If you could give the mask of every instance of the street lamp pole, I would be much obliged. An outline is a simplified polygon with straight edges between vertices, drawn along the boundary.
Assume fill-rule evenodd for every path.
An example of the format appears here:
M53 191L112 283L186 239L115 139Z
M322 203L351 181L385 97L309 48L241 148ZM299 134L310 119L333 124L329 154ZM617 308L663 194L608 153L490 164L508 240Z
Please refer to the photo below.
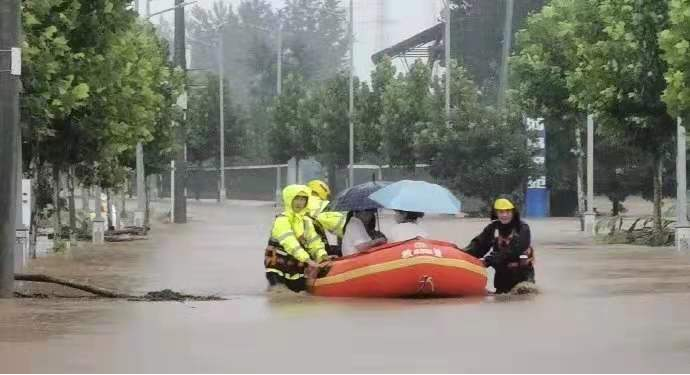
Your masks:
M185 189L186 177L186 147L183 148L186 143L185 136L185 115L177 127L175 136L177 149L175 157L175 176L174 180L175 190L173 201L174 223L179 224L183 224L187 221ZM175 25L174 48L174 65L186 71L185 27L185 23L184 6L191 2L184 3L183 0L175 0ZM186 113L186 88L178 101L178 103Z
M149 19L154 16L169 12L170 11L176 11L179 9L184 7L198 2L200 0L195 0L184 2L178 1L180 0L175 0L175 6L170 8L165 9L154 13L149 13L147 17L147 19ZM151 6L148 3L147 6Z
M225 177L225 135L224 112L224 40L223 25L221 25L219 31L219 53L218 64L219 86L219 102L220 152L219 158L220 176L220 203L224 204L226 200Z
M499 79L498 106L499 110L503 109L505 104L508 85L509 60L512 38L512 31L514 8L514 0L506 0L505 17L504 23L503 38L502 54L501 71Z
M594 210L594 185L593 187L594 179L593 167L594 153L594 116L588 113L587 118L587 211L585 214L585 232L588 234L594 234L595 228L595 222L596 218Z
M445 86L445 103L446 125L450 125L450 99L451 77L450 54L450 40L451 36L450 29L451 18L450 5L450 0L445 0L445 29L444 38L445 60L446 73Z
M687 252L690 248L690 227L687 218L687 187L686 164L686 130L682 123L682 117L677 117L677 154L676 158L677 164L676 170L677 176L677 199L676 203L677 209L677 219L675 231L676 243L677 250Z
M280 96L282 92L282 55L283 33L283 29L282 20L279 20L278 38L277 55L277 70L276 91L278 96Z
M354 47L354 42L353 25L354 13L353 0L350 0L349 7L349 30L348 34L349 38L349 103L349 181L349 186L354 186L354 125L353 121L354 115L354 53L353 55Z

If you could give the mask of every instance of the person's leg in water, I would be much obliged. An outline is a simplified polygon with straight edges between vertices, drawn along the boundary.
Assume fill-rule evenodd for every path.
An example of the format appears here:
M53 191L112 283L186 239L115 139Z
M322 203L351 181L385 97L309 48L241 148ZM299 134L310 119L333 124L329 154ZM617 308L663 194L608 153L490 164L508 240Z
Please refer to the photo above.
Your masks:
M535 273L532 265L516 268L502 267L495 269L494 285L497 294L509 293L516 285L522 282L535 282Z
M303 277L293 280L287 279L275 273L271 272L266 272L265 274L270 288L280 284L285 285L289 289L294 292L300 292L306 290L306 279Z

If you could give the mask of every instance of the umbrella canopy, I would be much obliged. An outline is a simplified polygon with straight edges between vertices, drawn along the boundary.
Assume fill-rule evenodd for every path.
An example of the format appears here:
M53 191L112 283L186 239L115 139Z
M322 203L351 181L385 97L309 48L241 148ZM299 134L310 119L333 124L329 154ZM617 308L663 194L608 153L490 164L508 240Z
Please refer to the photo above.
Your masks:
M384 208L398 210L428 213L447 214L457 214L461 209L461 202L447 189L439 185L422 181L405 180L393 183L375 192L369 196L372 200L382 205Z
M390 182L380 181L374 181L354 186L342 192L336 197L335 201L330 204L329 209L335 211L358 211L372 209L379 209L383 207L379 204L368 197L373 193L390 184Z

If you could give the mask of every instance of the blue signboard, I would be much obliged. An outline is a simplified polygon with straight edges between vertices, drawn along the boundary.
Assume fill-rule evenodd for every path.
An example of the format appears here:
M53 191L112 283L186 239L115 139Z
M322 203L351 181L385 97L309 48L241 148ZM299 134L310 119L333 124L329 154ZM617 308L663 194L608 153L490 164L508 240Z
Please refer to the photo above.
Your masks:
M528 131L534 135L528 141L533 151L533 161L537 167L537 172L529 178L526 199L525 215L528 217L549 217L549 192L546 187L545 150L545 130L543 118L529 118L525 117L525 125Z

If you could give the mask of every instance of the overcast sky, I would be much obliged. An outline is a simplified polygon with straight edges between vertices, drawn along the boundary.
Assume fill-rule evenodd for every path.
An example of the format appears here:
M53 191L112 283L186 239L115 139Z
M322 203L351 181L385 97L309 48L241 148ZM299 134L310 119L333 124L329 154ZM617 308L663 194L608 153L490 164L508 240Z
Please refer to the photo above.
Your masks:
M441 4L442 0L354 0L354 9L355 23L354 27L355 39L354 51L355 59L355 74L366 79L373 68L370 56L377 51L381 43L383 48L409 37L435 24L442 8ZM174 0L151 0L151 13L169 8L174 5ZM384 22L381 28L381 33L377 32L376 23L378 16L379 2L383 3L384 13ZM208 8L217 0L200 0L196 5ZM276 9L284 6L284 0L269 0ZM241 0L224 0L235 7ZM145 0L140 0L141 13L145 12ZM349 0L340 0L343 6L349 6ZM172 11L165 16L172 22ZM154 17L154 23L158 23L158 17Z

